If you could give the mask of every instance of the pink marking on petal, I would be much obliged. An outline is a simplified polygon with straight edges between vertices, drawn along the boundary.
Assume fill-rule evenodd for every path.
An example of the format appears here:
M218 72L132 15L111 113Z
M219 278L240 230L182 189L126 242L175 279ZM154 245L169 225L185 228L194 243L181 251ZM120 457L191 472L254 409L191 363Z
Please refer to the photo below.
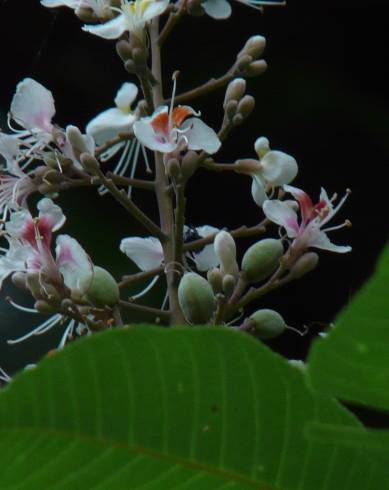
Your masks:
M292 218L288 218L287 220L286 218L286 223L288 227L289 228L293 230L297 235L299 232L300 228L296 220Z

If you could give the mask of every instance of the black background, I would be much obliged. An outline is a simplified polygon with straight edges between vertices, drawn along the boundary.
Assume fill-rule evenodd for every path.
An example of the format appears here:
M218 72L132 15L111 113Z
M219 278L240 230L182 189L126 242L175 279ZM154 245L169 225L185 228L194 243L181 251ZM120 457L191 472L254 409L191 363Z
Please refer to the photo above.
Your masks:
M220 161L233 161L239 157L255 157L253 145L256 137L264 135L270 139L272 147L290 153L298 160L300 171L294 185L304 188L316 198L322 185L331 193L351 188L354 192L338 219L350 218L353 229L333 233L332 238L335 243L353 245L353 252L348 255L321 253L319 269L299 282L269 296L259 306L277 309L290 325L297 327L310 326L310 333L303 339L289 332L270 345L290 358L304 358L311 339L323 328L321 324L332 320L372 271L377 257L387 238L388 216L386 175L389 157L389 105L387 63L389 5L386 1L370 0L363 4L347 1L289 1L287 8L268 8L263 15L232 0L234 14L229 20L217 22L205 16L200 18L187 17L176 29L164 47L165 95L171 91L170 76L177 68L181 73L178 90L183 91L226 71L249 36L262 33L269 43L264 56L270 67L266 75L248 81L248 92L256 97L256 110L247 123L235 131L220 154ZM6 114L17 83L26 76L34 77L53 92L57 109L56 122L61 125L75 124L82 128L97 113L109 107L121 83L132 78L124 70L112 43L82 32L79 21L69 9L45 9L35 0L15 1L0 2L0 39L2 56L0 86L0 111ZM109 267L117 276L132 271L131 266L118 250L119 240L126 236L143 233L109 197L99 199L93 191L77 191L59 197L69 217L65 232L75 235L97 263ZM261 219L261 211L253 202L250 192L250 179L243 176L213 174L201 170L192 180L189 187L188 223L233 228L242 224L253 225ZM5 344L5 339L25 331L25 323L32 322L30 316L22 317L2 301L0 309L0 365L11 371L40 356L53 342L49 339L36 339L12 349ZM202 119L215 128L220 124L223 90L191 104L202 111ZM152 214L155 203L149 196L138 192L135 196L138 203ZM11 290L12 294L26 304L26 299Z

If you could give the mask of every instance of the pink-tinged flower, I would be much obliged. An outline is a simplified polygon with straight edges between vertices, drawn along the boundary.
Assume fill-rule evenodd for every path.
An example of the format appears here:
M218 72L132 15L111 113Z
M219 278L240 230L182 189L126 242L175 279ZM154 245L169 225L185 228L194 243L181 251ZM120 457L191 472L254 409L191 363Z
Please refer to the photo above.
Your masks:
M112 13L110 0L41 0L41 4L45 7L51 8L60 7L68 7L76 11L80 9L89 9L99 18L104 18L111 17Z
M297 188L286 185L284 187L285 191L291 193L298 202L301 216L299 220L297 215L293 208L285 202L278 200L266 200L263 205L263 210L267 218L285 229L288 237L293 239L292 247L293 251L299 253L311 247L341 253L346 253L351 251L351 246L341 246L331 243L326 233L346 226L350 226L349 220L338 226L327 228L323 228L334 216L343 205L348 196L349 192L342 198L335 208L333 204L337 196L335 195L330 199L324 189L321 190L320 198L318 203L314 205L310 197L303 191Z
M61 235L57 237L56 258L54 258L51 249L53 232L57 231L64 223L66 219L60 207L53 203L51 199L45 198L38 201L39 218L33 218L28 210L23 209L12 213L10 219L5 225L5 237L9 243L9 248L0 259L0 286L6 277L15 272L39 272L46 283L61 287L63 284L70 289L78 287L81 282L88 284L87 278L93 279L93 266L89 258L77 241L67 235Z
M12 119L29 133L35 136L37 140L46 144L52 140L54 127L52 121L55 114L55 109L54 100L51 92L42 85L31 78L26 78L19 83L16 88L16 92L11 103L10 112Z
M152 116L143 118L135 122L133 126L135 135L140 142L142 144L151 150L163 153L169 153L186 149L191 150L203 150L209 154L214 154L219 150L221 143L215 131L198 118L188 116L198 116L192 108L188 106L178 106L169 110L168 106L162 106L156 110Z
M252 176L252 183L251 192L254 200L258 206L262 206L265 200L269 198L269 194L277 187L288 184L294 180L298 172L298 166L296 160L291 156L281 151L271 150L268 139L264 137L259 137L255 143L255 149L260 160L246 159L237 161L240 168L238 171Z
M109 21L99 25L87 25L83 26L82 30L106 39L116 39L122 36L125 32L129 32L141 40L145 40L145 26L147 22L160 15L165 11L169 3L169 0L134 0L136 1L121 0L120 8L111 7L112 10L118 12L118 16Z

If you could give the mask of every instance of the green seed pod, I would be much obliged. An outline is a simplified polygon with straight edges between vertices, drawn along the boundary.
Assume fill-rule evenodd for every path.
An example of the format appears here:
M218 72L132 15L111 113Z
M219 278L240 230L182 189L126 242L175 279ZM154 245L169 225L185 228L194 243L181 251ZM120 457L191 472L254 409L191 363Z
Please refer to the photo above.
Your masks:
M283 254L283 247L280 240L272 239L263 239L250 247L245 254L242 261L242 269L248 281L255 283L260 281L266 278L275 271L279 264L279 261Z
M115 305L118 301L120 296L119 289L117 283L111 274L107 270L95 265L93 277L89 285L80 284L82 290L83 290L83 286L87 288L85 292L87 299L94 305L99 307Z
M223 284L223 275L220 270L219 268L213 268L208 271L207 276L208 281L210 284L215 294L219 294L222 290Z
M276 337L283 333L285 331L286 325L283 319L280 314L273 310L269 309L262 309L257 311L249 317L254 328L254 335L262 339L268 339Z
M214 294L210 285L203 277L195 273L190 272L185 274L180 283L178 290L178 298L180 306L187 321L194 324L203 324L209 321L213 313L215 305L215 299Z

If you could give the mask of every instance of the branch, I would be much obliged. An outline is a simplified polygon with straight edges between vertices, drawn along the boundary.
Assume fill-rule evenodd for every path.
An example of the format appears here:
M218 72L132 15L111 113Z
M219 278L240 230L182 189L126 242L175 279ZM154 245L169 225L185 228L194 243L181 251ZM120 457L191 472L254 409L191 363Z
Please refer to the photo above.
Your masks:
M119 288L122 288L150 278L160 274L164 272L164 271L163 267L158 267L148 271L144 271L127 276L123 276L122 281L118 283Z
M266 231L266 226L269 222L269 220L265 219L257 225L252 227L242 226L229 232L234 238L250 237L262 234ZM208 244L213 243L214 239L217 234L217 232L206 237L184 244L184 251L193 251L201 248Z
M169 319L170 315L170 311L166 310L166 311L150 307L129 302L123 300L119 300L119 305L129 310L130 311L134 311L148 314L154 316L158 318L167 319Z
M112 139L107 141L102 145L96 148L95 152L96 156L100 155L113 146L114 146L122 142L130 140L134 138L133 134L120 133L118 136Z
M125 186L129 186L145 190L154 190L154 182L140 179L133 179L113 174L111 172L107 172L107 177L112 180L115 184ZM74 188L85 187L99 186L103 183L101 181L97 176L92 178L82 179L68 179L64 181L59 184L61 190L66 190Z
M157 42L160 47L162 46L176 25L181 19L185 13L186 9L187 0L180 0L178 8L176 12L171 13L161 33L158 38Z
M182 262L184 239L184 233L185 215L186 201L184 193L185 189L184 183L178 183L176 190L176 199L175 222L175 236L174 261L180 263Z

